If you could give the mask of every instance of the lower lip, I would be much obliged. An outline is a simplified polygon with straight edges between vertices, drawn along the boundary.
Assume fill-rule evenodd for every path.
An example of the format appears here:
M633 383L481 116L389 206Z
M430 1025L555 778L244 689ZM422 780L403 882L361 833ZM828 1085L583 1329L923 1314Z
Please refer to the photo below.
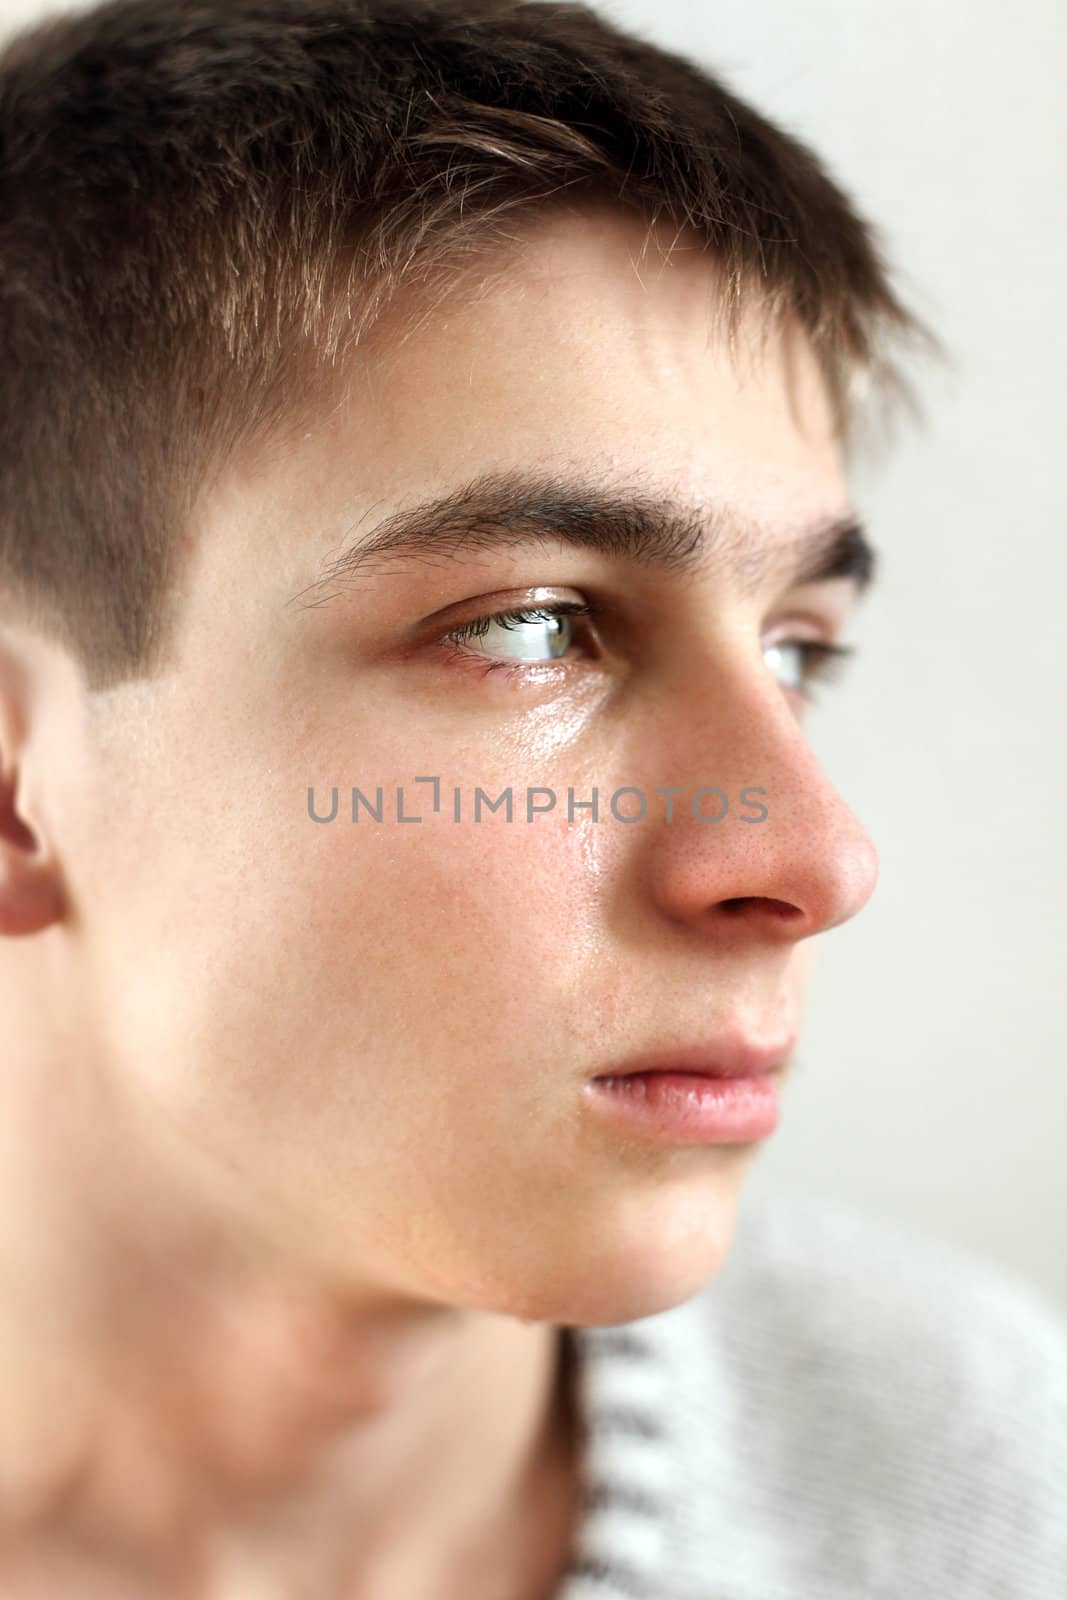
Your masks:
M636 1074L612 1079L593 1079L588 1086L590 1103L597 1113L621 1128L664 1142L687 1144L745 1143L765 1138L776 1129L779 1112L777 1079L767 1073L729 1078L674 1072Z

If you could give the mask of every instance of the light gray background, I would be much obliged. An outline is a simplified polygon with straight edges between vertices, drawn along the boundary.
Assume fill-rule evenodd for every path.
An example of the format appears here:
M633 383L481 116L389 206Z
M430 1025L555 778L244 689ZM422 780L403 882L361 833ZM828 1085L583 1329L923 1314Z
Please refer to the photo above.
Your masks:
M1065 192L1067 24L1056 0L942 0L604 0L599 9L650 38L709 63L762 109L813 144L880 227L904 289L952 348L956 375L930 372L921 385L929 420L923 435L903 433L885 463L853 475L854 496L884 554L883 572L854 633L861 652L846 686L827 693L811 732L830 774L879 844L883 871L875 897L857 920L826 936L783 1122L756 1165L753 1187L781 1178L817 1187L987 1258L1036 1283L1067 1309L1067 641L1067 543L1064 536ZM36 0L0 0L4 27L60 7Z

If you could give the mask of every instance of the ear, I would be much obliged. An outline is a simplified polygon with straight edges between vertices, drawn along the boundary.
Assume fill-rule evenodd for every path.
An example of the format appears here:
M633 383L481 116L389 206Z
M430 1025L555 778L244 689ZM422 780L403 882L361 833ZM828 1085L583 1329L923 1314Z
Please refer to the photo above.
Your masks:
M19 756L23 723L21 694L22 681L13 658L0 641L0 937L37 933L62 919L65 908L61 871L39 829L27 812L20 783Z

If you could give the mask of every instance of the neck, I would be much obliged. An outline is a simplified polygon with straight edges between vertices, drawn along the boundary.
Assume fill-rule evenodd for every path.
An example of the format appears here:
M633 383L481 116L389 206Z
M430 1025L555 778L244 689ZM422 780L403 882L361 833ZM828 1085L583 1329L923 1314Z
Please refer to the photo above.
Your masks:
M119 1105L89 1073L70 1070L59 1087L45 1072L16 1074L9 1080L0 1243L0 1530L20 1561L45 1547L102 1552L115 1571L138 1570L159 1579L158 1592L229 1596L233 1571L271 1573L270 1594L286 1567L319 1574L322 1595L446 1593L443 1573L514 1570L514 1584L490 1592L516 1596L551 1592L551 1574L569 1542L573 1517L575 1434L556 1328L324 1278L262 1234L240 1199L149 1117ZM524 1585L532 1548L549 1564L535 1586Z

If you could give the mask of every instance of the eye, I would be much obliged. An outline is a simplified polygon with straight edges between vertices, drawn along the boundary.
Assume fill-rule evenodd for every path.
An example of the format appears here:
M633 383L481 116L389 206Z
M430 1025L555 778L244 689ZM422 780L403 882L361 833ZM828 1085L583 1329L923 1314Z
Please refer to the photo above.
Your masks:
M802 639L782 639L764 647L764 660L783 687L790 689L809 700L814 698L813 689L814 683L837 681L849 660L855 653L855 647L831 644L825 641Z
M566 656L575 641L575 619L596 615L598 609L587 602L563 601L521 610L512 610L476 618L450 630L443 636L442 643L461 654L488 661L488 668L518 664L555 662ZM471 651L468 647L473 640L479 641L479 648Z

